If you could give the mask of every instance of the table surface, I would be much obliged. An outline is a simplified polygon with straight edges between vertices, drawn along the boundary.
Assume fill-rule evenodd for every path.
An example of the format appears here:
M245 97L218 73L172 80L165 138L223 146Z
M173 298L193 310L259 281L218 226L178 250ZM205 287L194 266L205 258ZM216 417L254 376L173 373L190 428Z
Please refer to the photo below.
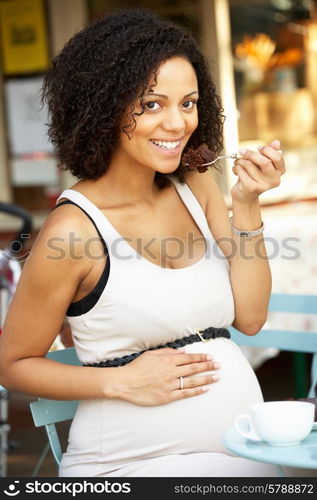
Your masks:
M230 428L224 435L224 444L227 449L236 455L253 460L278 465L303 468L317 469L317 430L313 430L299 445L282 447L270 446L263 442L257 443L250 441L239 434L234 428Z

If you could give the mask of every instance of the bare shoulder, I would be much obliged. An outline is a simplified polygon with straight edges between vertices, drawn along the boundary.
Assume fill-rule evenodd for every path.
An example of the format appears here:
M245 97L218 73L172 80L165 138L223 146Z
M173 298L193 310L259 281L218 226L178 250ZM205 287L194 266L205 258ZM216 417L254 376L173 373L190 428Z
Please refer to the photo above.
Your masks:
M223 194L218 184L212 174L208 171L204 173L199 173L198 170L190 173L186 179L188 185L200 203L205 213L210 230L215 240L219 240L223 238L227 238L231 236L230 224L228 211Z
M73 274L75 281L82 279L88 272L91 264L85 259L84 246L87 239L93 232L92 224L82 211L72 205L63 205L52 211L47 218L41 228L35 240L31 250L30 257L26 263L26 268L31 268L35 265L38 270L43 270L48 267L58 275L66 270L69 277Z
M60 239L61 243L65 242L66 245L69 241L74 241L78 249L84 245L88 237L95 236L96 232L95 228L85 213L78 207L72 204L65 204L54 209L49 215L42 226L38 236L38 240L41 240L54 237Z
M66 204L64 205L58 206L49 214L44 223L41 229L40 233L52 233L65 235L71 230L76 231L74 232L84 234L88 231L91 224L87 216L76 206L72 204Z
M72 300L82 280L88 271L90 263L86 258L81 258L84 238L87 230L81 228L81 215L75 212L76 207L66 205L57 208L48 216L31 248L29 255L24 263L15 294L9 308L3 330L3 336L7 339L6 346L7 357L11 359L18 359L36 355L43 356L52 344L63 321L68 307ZM71 232L77 236L78 242L71 246Z

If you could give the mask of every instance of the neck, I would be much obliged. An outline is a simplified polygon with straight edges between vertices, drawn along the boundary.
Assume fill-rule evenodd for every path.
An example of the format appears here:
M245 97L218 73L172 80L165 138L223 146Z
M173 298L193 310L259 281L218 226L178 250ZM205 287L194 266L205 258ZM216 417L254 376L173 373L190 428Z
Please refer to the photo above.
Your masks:
M114 197L112 198L122 202L136 205L139 204L152 204L154 201L159 190L154 181L155 172L144 172L136 174L135 172L131 172L130 169L126 170L122 169L118 170L114 169L109 169L103 177L99 179L99 186L101 191L109 193Z
M126 162L117 162L113 158L105 174L95 181L93 180L80 181L76 186L80 185L89 191L98 192L98 198L101 200L105 198L110 199L117 204L121 205L140 206L145 206L152 207L156 202L158 194L160 190L154 180L156 171L141 165L136 165Z

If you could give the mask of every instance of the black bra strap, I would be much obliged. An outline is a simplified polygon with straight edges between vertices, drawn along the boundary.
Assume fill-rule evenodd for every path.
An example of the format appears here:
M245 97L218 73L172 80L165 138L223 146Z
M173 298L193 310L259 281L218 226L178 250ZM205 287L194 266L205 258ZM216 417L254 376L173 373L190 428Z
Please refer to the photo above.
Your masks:
M85 214L90 220L94 226L99 236L101 241L104 248L105 254L108 255L108 250L105 242L95 222L89 214L80 206L74 202L70 200L67 199L59 203L53 207L52 211L57 208L63 205L70 204L71 204L77 207L82 210Z
M110 261L108 249L106 244L99 230L91 216L81 207L72 201L70 200L64 200L56 205L53 210L63 205L67 204L71 204L76 206L83 211L90 220L94 226L99 236L103 246L105 255L107 256L106 265L103 272L94 289L87 295L78 301L71 303L68 308L66 312L66 316L72 317L79 316L86 313L95 306L99 299L107 283L109 277L110 269Z

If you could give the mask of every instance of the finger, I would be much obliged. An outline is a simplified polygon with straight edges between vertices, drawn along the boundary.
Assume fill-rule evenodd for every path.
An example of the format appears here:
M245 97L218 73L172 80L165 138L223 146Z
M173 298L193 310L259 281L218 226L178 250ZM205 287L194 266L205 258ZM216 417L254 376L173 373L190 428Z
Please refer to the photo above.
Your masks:
M174 390L170 393L171 400L178 400L195 396L202 394L208 391L209 389L208 385L218 382L219 378L218 376L213 376L212 379L208 378L205 379L206 384L190 388L186 388L180 389L178 388Z
M238 172L238 177L243 186L243 188L250 192L256 193L260 192L259 188L259 184L252 179L245 170L241 166L237 166Z
M204 376L183 377L183 388L181 388L181 386L179 378L175 381L173 389L176 390L180 390L193 388L201 386L208 385L214 383L218 381L220 377L217 375L206 375Z
M278 170L281 174L285 173L285 164L284 159L280 151L276 151L273 147L269 146L259 146L258 149L262 155L264 155L271 160L272 163L274 168Z
M176 376L178 377L182 376L184 377L208 371L219 369L220 367L219 363L212 361L205 361L207 362L192 363L178 367L176 370Z
M269 145L270 147L271 145L274 149L279 150L281 146L281 144L279 140L273 140Z
M257 183L261 190L266 190L272 187L277 187L280 183L280 173L273 166L270 172L263 172L251 162L242 159L237 161L247 174L251 177L253 181Z
M186 354L182 354L178 356L176 361L176 365L179 366L198 363L205 362L209 362L212 360L212 356L208 354L199 353L188 353Z
M153 349L146 352L152 352L163 355L169 354L180 354L184 355L185 352L186 354L185 357L180 360L178 360L181 364L185 364L191 362L202 361L211 360L212 358L211 354L199 353L200 354L194 353L187 353L186 352L185 348L161 348L157 349Z
M232 172L236 175L238 175L238 172L236 167L235 165L232 169Z
M260 183L263 176L263 174L259 168L254 165L251 161L243 159L238 159L240 160L236 160L236 164L234 164L238 167L240 166L255 182Z
M201 394L203 394L209 390L209 388L205 386L198 386L200 387L192 388L193 389L173 390L170 394L170 401L174 401L191 397L197 396Z
M268 174L273 171L274 167L271 161L271 159L264 155L259 152L254 151L246 149L240 149L239 151L242 157L242 158L238 159L237 161L244 159L244 160L248 160L252 162L259 168L263 171L261 172Z

